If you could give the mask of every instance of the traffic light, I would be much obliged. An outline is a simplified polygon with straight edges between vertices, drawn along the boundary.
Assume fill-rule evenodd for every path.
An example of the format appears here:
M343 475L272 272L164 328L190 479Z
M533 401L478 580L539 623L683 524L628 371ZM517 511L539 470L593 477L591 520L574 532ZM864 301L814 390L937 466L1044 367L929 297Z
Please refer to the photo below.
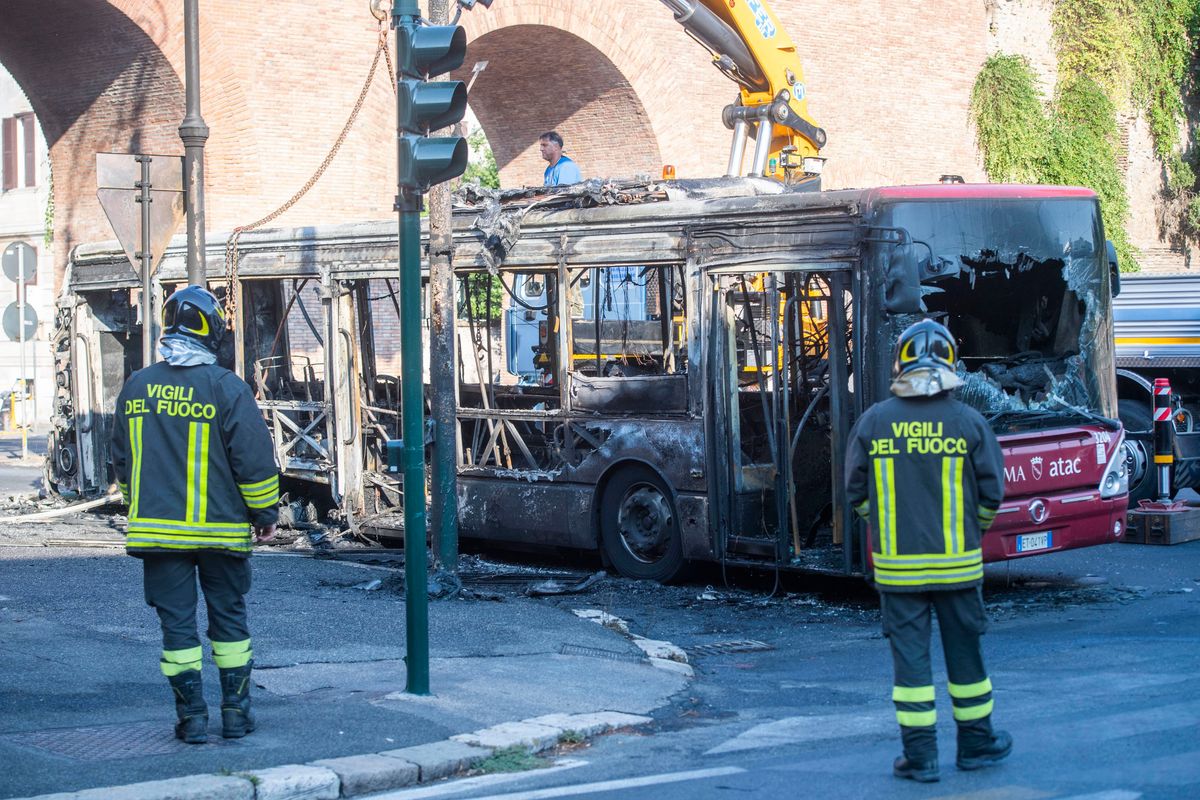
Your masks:
M468 161L468 147L464 137L430 137L428 132L452 125L463 119L467 104L466 86L462 81L428 81L429 76L442 74L462 66L466 52L466 34L461 26L418 26L415 17L397 27L397 46L399 72L397 106L399 134L399 183L411 191L423 193L432 185L458 177L464 172Z

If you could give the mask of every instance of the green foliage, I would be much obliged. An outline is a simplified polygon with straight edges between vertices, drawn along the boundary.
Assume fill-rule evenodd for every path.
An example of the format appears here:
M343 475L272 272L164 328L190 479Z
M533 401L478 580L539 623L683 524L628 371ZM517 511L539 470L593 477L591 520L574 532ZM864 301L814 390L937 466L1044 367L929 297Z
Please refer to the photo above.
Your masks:
M1136 55L1134 97L1145 108L1158 155L1170 166L1169 158L1175 153L1179 138L1179 124L1184 112L1183 93L1193 55L1193 45L1190 32L1200 6L1195 0L1139 0L1137 7L1141 23L1135 27L1142 39Z
M1200 0L1056 0L1052 20L1058 59L1059 85L1052 103L1044 103L1031 65L1021 56L997 55L988 60L977 78L972 95L972 110L986 170L992 180L1084 185L1099 195L1107 235L1113 240L1124 268L1137 269L1125 226L1129 205L1118 163L1117 114L1133 107L1146 113L1156 152L1165 167L1169 192L1181 217L1177 226L1187 237L1200 237L1200 204L1192 199L1198 192L1196 169L1180 152L1180 125L1185 115L1184 98L1200 81L1196 44L1200 41Z
M48 170L48 191L45 211L44 212L44 242L46 246L52 245L54 236L55 208L53 174L52 170Z
M501 277L487 273L472 273L465 276L460 283L460 294L457 314L460 319L465 319L469 316L473 317L478 325L486 320L489 324L498 321L502 314L502 305L504 290L500 283Z
M1043 183L1087 186L1098 194L1106 234L1113 242L1117 250L1120 263L1129 270L1136 270L1136 257L1125 228L1129 207L1124 181L1117 163L1118 134L1114 107L1102 88L1086 76L1077 76L1060 83L1054 103L1050 110L1049 134L1041 155L1040 178Z
M478 766L479 771L486 774L518 772L541 768L548 766L546 762L538 758L522 746L514 746L495 751L490 757L481 762Z
M1090 77L1111 97L1118 99L1121 106L1126 106L1135 84L1135 63L1144 37L1136 4L1145 0L1057 0L1052 16L1052 24L1058 51L1059 76L1081 75Z
M1027 60L1021 56L1000 54L988 59L978 77L973 90L971 105L977 128L979 144L983 154L985 168L992 180L1003 182L1037 182L1037 154L1045 134L1046 122L1036 78Z
M493 152L483 130L479 128L468 137L468 144L471 155L471 160L466 169L462 178L462 182L477 184L487 188L496 189L500 188L498 168Z
M990 58L977 78L972 97L972 106L985 165L991 180L1087 186L1098 194L1107 237L1112 238L1124 269L1136 270L1136 258L1123 224L1128 212L1128 200L1116 158L1118 138L1114 105L1102 87L1086 76L1072 76L1061 81L1053 102L1047 106L1038 90L1036 77L1028 62L1020 56L1000 55Z

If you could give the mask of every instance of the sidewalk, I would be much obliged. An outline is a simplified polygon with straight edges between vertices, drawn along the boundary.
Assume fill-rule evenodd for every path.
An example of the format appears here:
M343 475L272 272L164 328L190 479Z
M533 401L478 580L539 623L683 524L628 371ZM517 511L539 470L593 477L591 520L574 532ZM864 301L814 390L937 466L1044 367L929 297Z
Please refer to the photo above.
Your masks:
M205 678L211 718L209 744L185 746L172 737L173 707L169 689L157 666L160 644L157 618L142 598L140 563L115 549L36 546L51 538L62 539L65 525L11 531L0 540L0 759L0 799L114 786L191 775L225 775L433 743L498 724L546 715L610 711L646 715L687 685L685 676L652 666L625 636L575 616L568 607L534 599L433 601L430 606L431 698L404 694L404 606L400 572L392 568L266 552L254 557L254 587L248 597L256 663L254 697L260 728L244 740L221 739L217 674L206 653ZM91 541L118 538L103 527L74 524L75 536ZM577 608L588 608L588 598L579 596Z

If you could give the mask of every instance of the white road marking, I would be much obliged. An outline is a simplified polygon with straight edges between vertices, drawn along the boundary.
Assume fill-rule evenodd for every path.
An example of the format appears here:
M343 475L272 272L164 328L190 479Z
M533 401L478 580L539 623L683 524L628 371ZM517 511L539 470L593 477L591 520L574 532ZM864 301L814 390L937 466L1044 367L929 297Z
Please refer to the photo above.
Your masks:
M491 774L439 783L433 785L399 790L370 796L370 800L419 800L467 793L476 788L488 788L529 778L535 776L542 776L565 771L587 765L588 761L575 759L564 759L555 762L550 768L513 773Z
M819 741L856 736L881 734L893 731L895 724L892 715L881 712L866 714L842 714L790 717L758 725L707 751L706 755L765 748L810 741Z
M1143 796L1141 792L1137 792L1126 790L1107 790L1099 792L1082 795L1075 795L1068 797L1059 798L1059 800L1138 800Z
M1077 727L1081 736L1092 740L1105 741L1184 728L1191 728L1200 724L1200 703L1188 702L1154 706L1140 710L1107 715L1070 723L1070 727Z
M638 777L638 778L622 779L505 794L479 797L474 800L539 800L613 791L712 778L744 773L745 769L738 767L723 767Z

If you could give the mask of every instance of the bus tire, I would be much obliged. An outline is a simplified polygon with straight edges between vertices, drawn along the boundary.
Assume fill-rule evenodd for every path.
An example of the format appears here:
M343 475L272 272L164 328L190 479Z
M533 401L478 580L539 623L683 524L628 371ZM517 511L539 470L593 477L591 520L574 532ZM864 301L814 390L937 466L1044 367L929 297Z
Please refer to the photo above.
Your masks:
M1153 446L1149 442L1127 439L1124 444L1127 469L1130 475L1128 508L1136 508L1141 499L1154 499L1157 495L1157 477L1153 462ZM1147 400L1143 399L1121 398L1118 404L1118 416L1126 431L1137 432L1151 431L1153 423Z
M602 494L599 517L601 545L604 555L620 575L632 579L668 582L680 574L684 566L681 532L670 489L654 471L644 465L630 465L619 469L608 482Z

